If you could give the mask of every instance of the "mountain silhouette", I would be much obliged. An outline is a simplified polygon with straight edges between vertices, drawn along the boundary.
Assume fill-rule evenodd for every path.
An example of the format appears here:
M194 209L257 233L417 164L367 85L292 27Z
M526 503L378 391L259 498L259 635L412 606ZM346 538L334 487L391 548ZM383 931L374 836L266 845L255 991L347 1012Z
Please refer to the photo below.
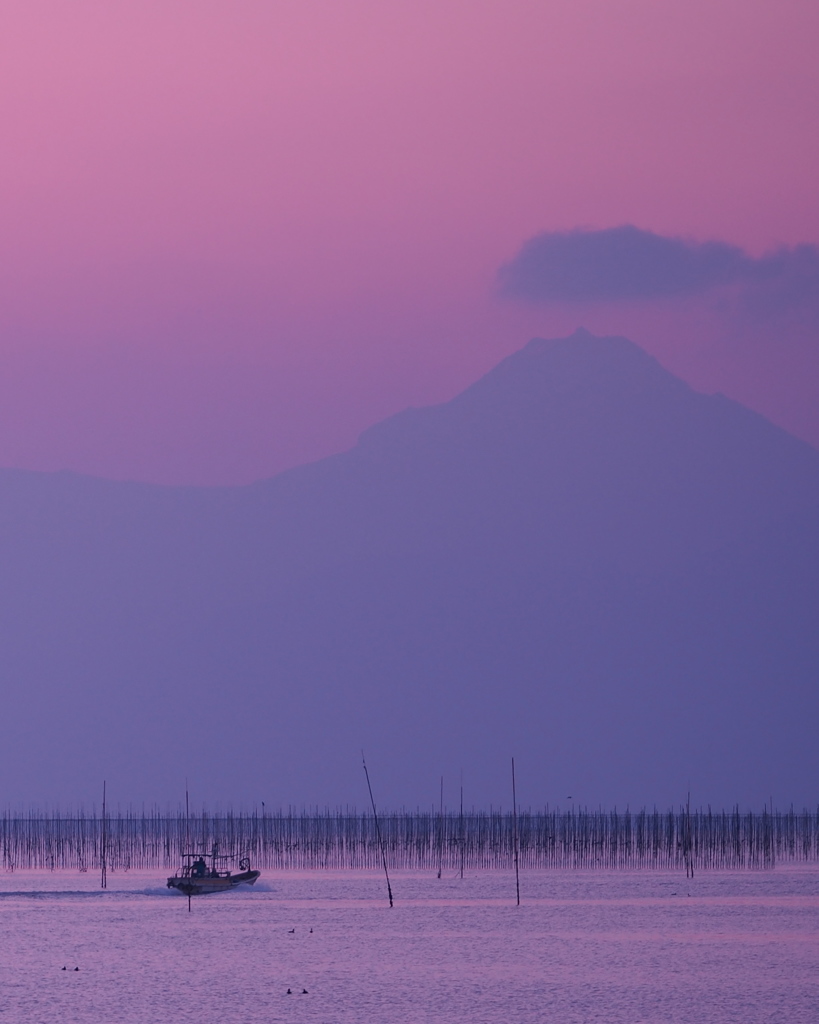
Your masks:
M577 332L567 339L532 341L447 404L402 412L366 431L352 451L241 488L168 488L108 482L70 474L0 473L0 661L5 682L0 761L7 802L91 803L104 775L115 800L177 802L187 775L194 801L332 806L367 803L359 751L364 747L380 804L394 807L433 804L441 773L452 805L463 773L466 805L509 804L509 757L516 756L519 801L537 807L572 791L576 805L678 804L690 788L695 804L816 804L819 755L812 735L819 708L819 452L726 397L699 395L629 341Z

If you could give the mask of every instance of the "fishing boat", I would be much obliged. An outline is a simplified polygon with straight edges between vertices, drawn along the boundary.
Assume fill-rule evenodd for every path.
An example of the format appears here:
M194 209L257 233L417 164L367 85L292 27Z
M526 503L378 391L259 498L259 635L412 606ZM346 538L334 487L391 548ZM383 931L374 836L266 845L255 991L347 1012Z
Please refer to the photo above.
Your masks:
M250 860L246 856L239 861L239 872L235 873L230 870L219 870L217 865L219 860L230 860L229 856L219 856L215 844L210 853L200 852L183 854L183 863L180 873L168 878L166 887L177 889L189 897L195 895L200 895L227 891L243 884L253 885L260 876L260 871L250 868Z

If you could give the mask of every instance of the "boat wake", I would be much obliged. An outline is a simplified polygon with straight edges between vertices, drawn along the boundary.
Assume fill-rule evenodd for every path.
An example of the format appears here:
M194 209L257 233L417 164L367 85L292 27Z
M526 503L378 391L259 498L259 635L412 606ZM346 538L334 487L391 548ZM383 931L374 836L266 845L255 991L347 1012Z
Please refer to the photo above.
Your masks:
M19 898L42 900L72 898L92 898L96 899L114 893L110 890L91 891L85 890L13 890L9 891L0 891L0 901L10 899L21 899Z

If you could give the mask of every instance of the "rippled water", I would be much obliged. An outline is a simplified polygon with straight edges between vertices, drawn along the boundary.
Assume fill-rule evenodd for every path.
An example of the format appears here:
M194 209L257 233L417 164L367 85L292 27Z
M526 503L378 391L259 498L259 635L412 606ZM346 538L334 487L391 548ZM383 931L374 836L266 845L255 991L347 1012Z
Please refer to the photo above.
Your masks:
M704 874L689 882L683 876L654 873L538 873L521 878L522 907L514 906L514 878L492 872L465 878L396 874L392 882L397 905L389 910L383 877L361 873L265 874L256 888L194 899L189 914L185 897L164 888L164 876L109 874L109 890L100 892L98 877L89 874L20 872L0 877L0 1022L165 1023L299 1022L391 1024L402 1022L562 1022L741 1024L815 1024L819 1019L819 870L778 869L771 873Z

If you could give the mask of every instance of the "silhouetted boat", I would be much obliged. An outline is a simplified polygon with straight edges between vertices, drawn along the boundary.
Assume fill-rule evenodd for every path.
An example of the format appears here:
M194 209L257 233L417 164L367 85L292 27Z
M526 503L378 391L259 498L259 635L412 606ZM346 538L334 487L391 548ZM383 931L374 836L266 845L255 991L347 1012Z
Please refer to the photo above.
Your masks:
M213 845L211 853L183 853L183 863L180 874L168 878L167 887L177 889L188 896L199 895L226 891L243 884L253 885L260 875L260 871L250 868L249 857L242 858L239 862L239 872L235 873L229 870L219 871L217 867L217 861L231 859L217 854L217 846Z

